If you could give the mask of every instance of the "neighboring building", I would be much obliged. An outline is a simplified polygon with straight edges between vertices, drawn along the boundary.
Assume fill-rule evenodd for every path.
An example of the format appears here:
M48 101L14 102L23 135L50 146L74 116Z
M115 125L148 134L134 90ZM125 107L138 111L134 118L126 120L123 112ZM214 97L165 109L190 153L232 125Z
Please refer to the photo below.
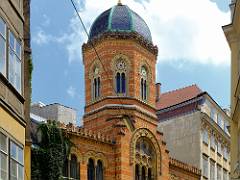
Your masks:
M223 27L224 32L230 47L231 51L231 126L230 124L231 128L230 130L231 134L231 175L232 179L240 179L240 128L239 130L240 124L240 42L239 38L240 34L240 1L238 0L232 0L232 2L230 5L232 16L231 22L230 24Z
M29 179L30 175L30 146L31 146L29 130L29 114L30 90L29 75L30 77L29 65L31 52L30 45L30 0L1 0L0 3L0 179L6 180L11 179Z
M157 130L158 120L156 114L155 68L158 51L157 47L153 45L152 40L151 33L147 25L141 17L131 10L127 5L118 4L102 13L95 21L90 30L90 37L87 43L83 45L83 60L85 68L85 88L86 100L85 113L83 119L83 127L77 127L72 124L66 125L61 123L61 128L67 133L74 145L71 150L70 156L65 162L64 177L73 179L92 180L141 180L145 179L152 180L187 179L195 180L200 179L201 172L196 168L169 158L169 152L166 148L166 144L163 140L163 134ZM92 46L93 44L101 60L100 61Z
M58 121L66 124L71 123L75 125L76 125L77 117L77 111L72 108L57 103L46 105L40 102L39 103L35 103L31 105L31 113L33 116L35 115L39 116L48 120Z
M202 170L202 179L209 179L213 180L218 179L228 180L230 169L230 138L228 129L229 123L229 117L225 112L211 97L207 92L203 92L195 85L160 94L160 96L156 106L158 110L157 114L159 122L159 129L164 135L167 146L170 152L170 156L177 159L194 166Z

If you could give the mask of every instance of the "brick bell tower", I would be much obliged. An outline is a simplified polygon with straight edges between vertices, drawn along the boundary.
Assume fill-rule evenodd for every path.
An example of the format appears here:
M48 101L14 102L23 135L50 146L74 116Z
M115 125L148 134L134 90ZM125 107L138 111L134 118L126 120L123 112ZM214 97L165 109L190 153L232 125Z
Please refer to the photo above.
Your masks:
M84 127L96 131L106 132L112 129L112 121L115 117L128 116L132 121L136 123L136 117L139 117L139 126L156 126L155 103L156 98L155 81L155 68L158 50L153 44L150 30L144 20L127 6L119 3L117 5L109 9L98 16L91 28L90 33L90 37L87 43L83 45L83 60L85 68L85 86L86 102L84 120ZM95 47L99 57L97 55L93 47Z
M162 134L157 131L157 120L155 104L156 100L155 75L155 69L158 51L157 47L153 45L152 40L151 33L146 23L138 14L131 10L128 6L119 3L107 10L97 17L90 30L90 36L87 43L83 44L82 48L83 54L83 61L85 68L85 90L86 100L85 113L83 118L84 122L84 128L99 133L111 136L116 143L115 166L116 179L131 179L139 174L143 176L153 177L148 179L168 179L168 160L168 152L165 147L166 144L162 141ZM137 149L140 148L140 138L142 145L146 140L146 147L154 149L154 160L149 160L152 164L148 166L141 166L136 158ZM148 157L148 155L143 155L143 157ZM144 167L151 167L150 169Z

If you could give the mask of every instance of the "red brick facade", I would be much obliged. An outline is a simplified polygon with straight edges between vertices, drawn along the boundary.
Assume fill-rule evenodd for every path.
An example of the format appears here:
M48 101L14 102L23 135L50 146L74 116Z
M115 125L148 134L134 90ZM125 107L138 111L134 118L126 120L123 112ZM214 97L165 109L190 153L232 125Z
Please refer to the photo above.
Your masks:
M170 179L169 162L170 164L169 152L166 148L166 144L163 140L163 134L157 131L156 99L155 76L155 72L157 56L157 47L146 41L134 33L117 33L112 33L104 34L99 37L94 39L83 45L83 59L85 70L85 99L86 103L82 129L71 126L61 126L69 135L72 141L76 146L72 149L71 153L75 154L80 165L80 179L88 180L88 163L90 158L93 159L96 167L99 159L103 163L104 171L104 180L128 180L139 179L166 180ZM125 93L116 93L117 89L116 75L119 71L125 74ZM141 78L143 75L147 83L146 99L142 99ZM177 172L181 174L179 166L177 171L172 171L173 173ZM146 176L144 179L139 176ZM194 174L196 172L188 171Z
M88 164L89 158L93 159L96 167L98 159L103 162L104 172L104 180L134 180L139 167L141 171L151 172L151 179L158 180L166 180L170 179L169 161L169 153L163 140L163 134L157 131L157 120L155 104L155 90L155 69L157 53L154 53L147 48L141 45L137 40L131 39L124 40L118 37L114 38L109 37L94 43L100 58L100 61L90 44L83 45L83 57L85 69L85 81L86 103L85 112L83 120L84 124L82 128L77 128L70 125L61 127L69 134L72 142L76 145L70 152L76 156L80 165L80 179L88 179ZM116 94L114 80L115 82L115 63L118 58L122 58L126 64L126 77L127 81L126 94ZM143 65L147 70L148 92L147 100L141 100L140 89L140 71ZM100 97L94 98L92 87L93 86L94 70L97 66L97 75L101 80ZM138 150L138 144L141 139L148 144L148 149L151 149L151 155L141 154L142 151ZM177 176L183 173L179 169L170 171Z
M112 155L104 154L111 163L110 167L114 169L105 172L106 174L106 179L126 179L133 179L134 175L136 162L135 151L136 141L140 138L148 138L152 144L156 153L156 167L153 171L153 175L154 179L169 179L169 158L165 143L162 140L162 134L157 132L157 119L155 105L155 76L156 54L149 51L134 40L128 40L107 38L98 42L94 45L100 57L100 61L94 51L90 46L86 45L83 46L83 55L85 70L85 80L86 102L84 121L84 128L92 131L95 133L100 133L106 135L110 135L113 142ZM126 64L126 80L127 78L126 94L116 94L115 89L115 73L114 69L118 58L122 58ZM140 72L142 66L146 67L148 76L148 96L146 101L141 101L140 88ZM94 69L97 65L99 69L99 75L101 78L101 82L100 97L96 99L92 99L92 83L91 74L94 73Z

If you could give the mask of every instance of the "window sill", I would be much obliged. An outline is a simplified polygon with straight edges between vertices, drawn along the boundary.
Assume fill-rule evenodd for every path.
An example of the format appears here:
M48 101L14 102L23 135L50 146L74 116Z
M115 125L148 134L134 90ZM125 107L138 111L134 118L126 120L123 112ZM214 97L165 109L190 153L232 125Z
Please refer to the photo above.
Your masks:
M15 94L13 95L17 95L16 96L22 104L24 103L25 99L24 98L15 88L8 80L1 72L0 75L0 80Z
M203 144L207 146L208 146L208 142L207 144L204 140L203 143Z
M215 152L215 148L211 147L209 148L214 152Z
M204 179L208 179L208 177L204 175L203 176Z

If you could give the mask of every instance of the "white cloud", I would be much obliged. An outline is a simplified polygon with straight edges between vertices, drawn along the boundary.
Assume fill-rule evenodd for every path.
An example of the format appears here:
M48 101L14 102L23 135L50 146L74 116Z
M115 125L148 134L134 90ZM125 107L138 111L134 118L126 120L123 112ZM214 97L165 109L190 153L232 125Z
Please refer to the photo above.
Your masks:
M42 21L41 25L47 27L50 25L51 21L49 17L45 14L43 14L42 18L43 16L43 23Z
M159 48L158 60L162 62L167 61L175 62L184 60L198 63L220 65L230 65L230 52L222 30L221 26L229 23L230 17L230 12L227 13L220 10L215 3L208 0L171 0L173 1L165 0L156 0L144 1L141 4L132 0L125 2L130 8L138 13L148 24L152 33L153 41ZM64 39L69 56L69 62L82 59L81 51L82 43L87 41L87 37L82 28L80 22L75 15L72 19L70 25L71 33L64 37ZM99 3L99 0L87 0L85 6L85 10L80 12L84 22L87 26L88 29L98 15L107 9L114 5L114 1L104 1L104 3Z
M40 45L47 44L50 40L51 38L52 40L52 37L44 32L42 29L39 29L36 34L33 35L32 41L38 45Z
M74 98L76 95L76 89L74 87L70 86L67 90L67 94L72 98Z

